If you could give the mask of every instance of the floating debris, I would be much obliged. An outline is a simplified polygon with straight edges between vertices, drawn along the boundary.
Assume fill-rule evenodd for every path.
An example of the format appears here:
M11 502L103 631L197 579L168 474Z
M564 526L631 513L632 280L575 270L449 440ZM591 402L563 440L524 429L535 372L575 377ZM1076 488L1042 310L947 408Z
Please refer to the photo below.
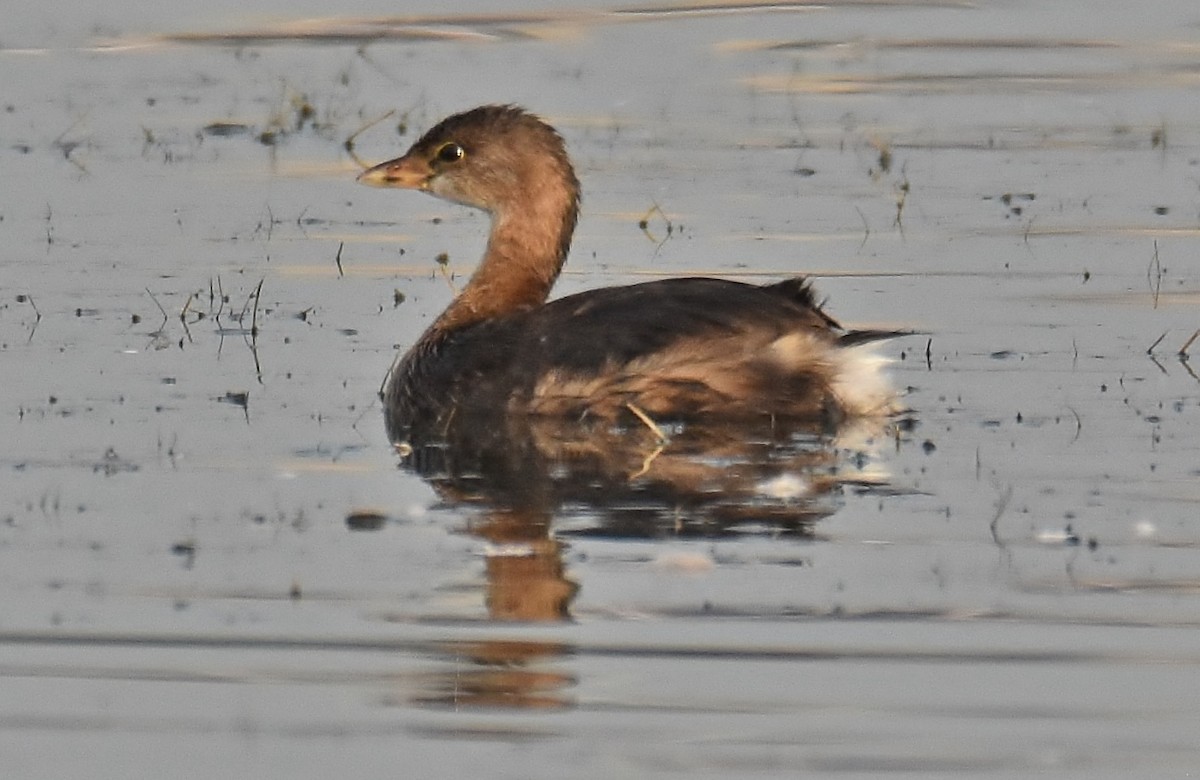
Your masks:
M93 464L93 473L102 473L106 476L113 476L120 473L136 472L140 469L139 465L130 461L121 458L116 452L114 448L109 447L101 460Z
M248 399L249 395L248 391L235 392L231 391L216 400L220 402L225 403L229 403L244 409L248 408Z
M378 510L355 510L348 514L345 521L348 529L352 531L373 531L381 529L390 519L388 515Z
M230 137L249 134L253 129L247 124L234 122L213 122L203 127L201 132L205 135L216 137Z

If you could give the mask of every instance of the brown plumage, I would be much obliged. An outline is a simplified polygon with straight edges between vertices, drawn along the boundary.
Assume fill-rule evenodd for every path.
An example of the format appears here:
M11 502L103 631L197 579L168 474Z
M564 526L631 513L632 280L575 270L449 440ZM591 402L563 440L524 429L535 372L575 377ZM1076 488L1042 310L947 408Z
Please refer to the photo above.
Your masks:
M378 186L415 189L490 212L493 224L484 258L466 286L392 370L384 395L391 435L397 439L434 436L454 419L523 414L616 419L634 407L659 419L685 419L708 415L739 417L781 416L836 421L848 416L885 414L892 411L892 394L876 371L882 361L863 350L863 344L895 333L844 330L820 308L807 281L797 277L763 287L710 278L667 279L623 287L600 288L545 303L565 259L579 212L579 185L558 132L534 116L514 106L484 106L446 118L423 135L404 156L367 169L358 180Z

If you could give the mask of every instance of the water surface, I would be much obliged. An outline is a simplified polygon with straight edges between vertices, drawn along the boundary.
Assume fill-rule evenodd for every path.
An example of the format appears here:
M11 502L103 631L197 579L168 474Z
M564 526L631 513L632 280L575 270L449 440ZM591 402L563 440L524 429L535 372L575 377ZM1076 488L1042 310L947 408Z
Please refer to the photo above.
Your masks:
M82 9L51 3L13 11L0 35L0 171L0 399L0 676L0 754L12 776L376 776L637 776L945 775L1180 776L1196 765L1200 397L1190 338L1200 326L1200 79L1192 4L881 3L480 9L239 3L170 10L128 2ZM809 272L844 322L924 332L886 347L912 421L883 435L815 441L775 497L800 522L717 522L702 511L613 514L576 495L534 519L496 513L406 469L386 439L376 393L387 365L444 306L483 248L485 217L426 197L356 187L357 162L392 157L441 116L483 102L521 102L564 132L585 186L584 214L560 292L696 272L760 281Z

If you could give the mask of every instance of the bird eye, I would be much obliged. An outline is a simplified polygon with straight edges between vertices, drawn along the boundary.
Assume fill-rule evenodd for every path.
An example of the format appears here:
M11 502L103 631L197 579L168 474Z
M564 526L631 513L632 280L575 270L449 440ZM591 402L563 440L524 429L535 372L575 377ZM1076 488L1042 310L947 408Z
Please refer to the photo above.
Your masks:
M455 143L451 142L443 145L437 150L436 157L441 163L453 163L459 161L465 156L465 152L462 147Z

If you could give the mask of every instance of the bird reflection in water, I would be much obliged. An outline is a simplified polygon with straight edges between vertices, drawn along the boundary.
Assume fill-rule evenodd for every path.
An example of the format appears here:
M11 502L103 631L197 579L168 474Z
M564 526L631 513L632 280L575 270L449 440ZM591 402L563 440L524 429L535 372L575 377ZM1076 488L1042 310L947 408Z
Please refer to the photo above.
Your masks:
M436 671L420 680L422 691L413 696L397 699L394 703L402 705L413 704L433 708L450 708L555 710L571 707L574 702L566 692L577 684L574 676L556 667L553 663L571 655L571 646L562 643L515 640L483 640L439 643L433 654L438 660L450 664L452 668Z
M455 417L435 436L407 429L411 440L398 445L403 467L425 478L447 505L477 510L466 526L469 533L488 542L486 601L491 620L566 621L579 585L569 577L563 553L572 538L646 539L689 538L721 539L753 534L796 537L810 536L817 521L836 511L843 486L878 487L886 480L875 453L887 443L897 423L890 420L849 420L836 425L811 421L695 421L656 429L640 422L574 421L526 415L497 414Z
M580 587L567 570L564 554L572 538L734 538L747 534L769 534L793 538L811 536L816 522L837 510L841 489L847 486L880 487L886 482L874 453L892 439L903 422L850 420L832 428L809 422L691 422L656 431L640 423L575 422L519 415L458 416L439 434L397 444L403 467L425 478L446 505L471 511L466 532L487 542L485 600L490 621L570 621L571 604ZM574 676L558 664L574 652L563 643L517 640L440 642L433 655L447 665L422 678L418 692L395 702L426 707L460 709L556 709L573 707Z

